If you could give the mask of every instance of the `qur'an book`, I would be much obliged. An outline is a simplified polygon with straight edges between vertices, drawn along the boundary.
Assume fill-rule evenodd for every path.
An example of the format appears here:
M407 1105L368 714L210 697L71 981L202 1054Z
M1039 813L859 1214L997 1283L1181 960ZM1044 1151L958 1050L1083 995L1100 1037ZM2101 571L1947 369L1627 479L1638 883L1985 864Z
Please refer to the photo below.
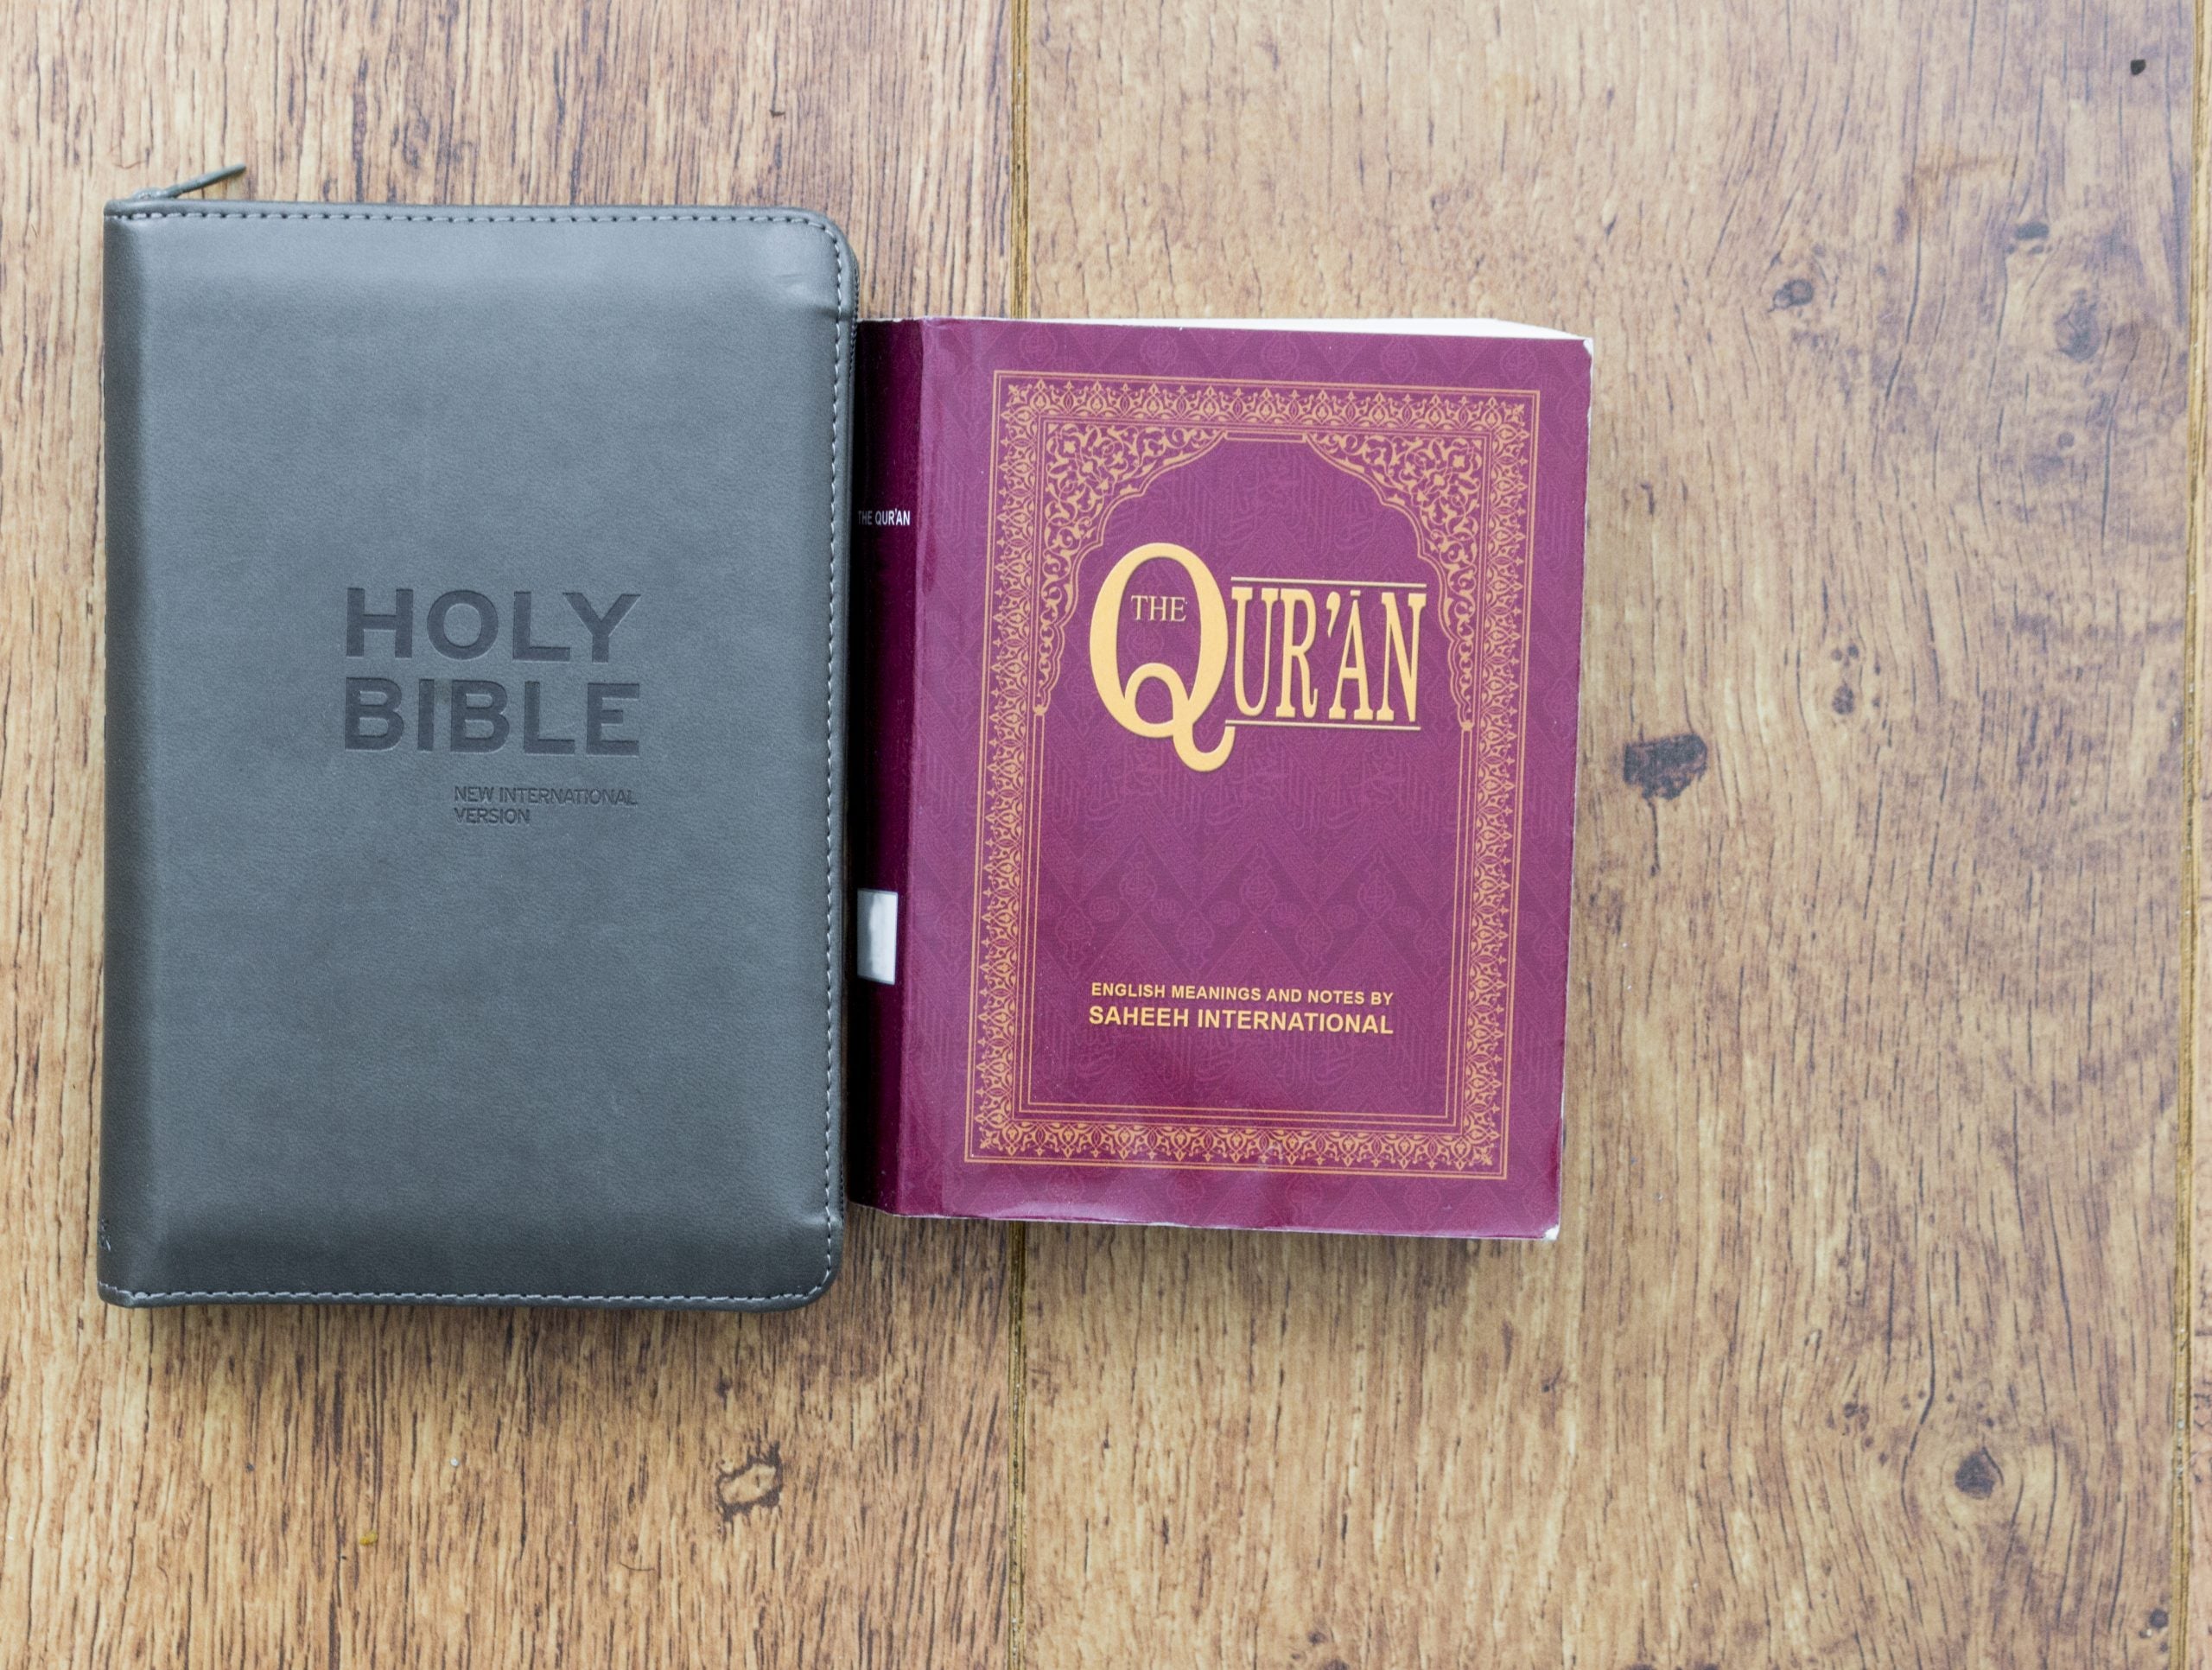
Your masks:
M861 326L856 492L854 1198L897 1213L1538 1238L1557 1228L1591 352L1582 338L1492 323L1195 326L917 319Z

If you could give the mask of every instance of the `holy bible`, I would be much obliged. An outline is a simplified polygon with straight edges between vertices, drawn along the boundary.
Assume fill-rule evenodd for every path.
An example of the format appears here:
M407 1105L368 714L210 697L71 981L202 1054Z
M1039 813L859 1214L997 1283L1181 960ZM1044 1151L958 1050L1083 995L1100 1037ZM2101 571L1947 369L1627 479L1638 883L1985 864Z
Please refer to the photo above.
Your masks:
M920 319L862 325L856 585L855 1198L898 1213L1537 1238L1557 1228L1591 353L1581 338L1490 323L1191 326Z
M99 1291L118 1304L335 1300L770 1309L812 1299L836 1273L842 1225L843 775L854 264L842 236L820 216L787 209L416 207L130 200L105 211L107 858Z

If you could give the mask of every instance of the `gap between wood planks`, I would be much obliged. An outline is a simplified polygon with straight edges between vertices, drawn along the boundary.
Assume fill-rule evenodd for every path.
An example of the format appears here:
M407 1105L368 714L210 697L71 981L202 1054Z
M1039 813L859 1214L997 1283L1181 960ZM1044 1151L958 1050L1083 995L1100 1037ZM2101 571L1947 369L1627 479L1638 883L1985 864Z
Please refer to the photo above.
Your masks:
M2183 856L2180 1051L2177 1146L2177 1244L2174 1282L2175 1384L2172 1536L2173 1617L2179 1622L2189 1663L2199 1637L2191 1601L2194 1381L2193 1349L2196 1314L2194 1111L2197 1002L2197 806L2202 725L2198 663L2201 627L2199 576L2204 556L2204 477L2207 466L2207 313L2212 307L2212 254L2208 254L2208 149L2211 149L2212 42L2207 42L2207 0L2197 0L2191 95L2192 119L2187 508L2183 712Z

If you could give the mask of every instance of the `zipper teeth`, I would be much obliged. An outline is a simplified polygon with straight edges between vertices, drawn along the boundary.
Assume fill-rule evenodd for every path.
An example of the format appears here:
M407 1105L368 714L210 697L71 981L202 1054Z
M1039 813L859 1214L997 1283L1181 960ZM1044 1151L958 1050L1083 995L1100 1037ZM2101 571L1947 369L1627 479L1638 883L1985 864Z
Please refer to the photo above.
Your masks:
M244 175L247 171L245 163L225 165L168 186L146 187L129 194L129 200L174 200L188 194L197 192Z

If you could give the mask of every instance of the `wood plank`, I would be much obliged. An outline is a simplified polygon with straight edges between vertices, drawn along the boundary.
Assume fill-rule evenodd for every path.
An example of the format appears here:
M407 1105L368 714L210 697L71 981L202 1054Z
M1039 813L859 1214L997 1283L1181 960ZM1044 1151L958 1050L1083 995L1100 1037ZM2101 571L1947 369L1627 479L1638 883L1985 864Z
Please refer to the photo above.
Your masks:
M2194 168L2189 199L2190 375L2189 393L2190 585L2187 625L2190 677L2186 714L2184 884L2182 1169L2187 1217L2177 1306L2189 1332L2177 1339L2186 1402L2183 1415L2188 1457L2182 1532L2185 1600L2177 1610L2187 1628L2187 1665L2212 1667L2212 1121L2203 1117L2205 1073L2212 1056L2212 942L2203 931L2206 911L2212 900L2212 870L2206 857L2209 812L2204 753L2212 714L2205 701L2212 656L2203 625L2208 562L2212 562L2212 387L2205 371L2212 349L2212 33L2200 28L2196 42Z
M976 1664L1001 1653L1007 1494L1007 1258L998 1229L859 1217L842 1282L817 1309L773 1318L284 1309L120 1314L97 1301L88 1264L99 943L99 204L107 197L239 159L256 195L476 201L795 201L828 208L854 238L869 308L993 309L1006 295L1008 162L1004 22L988 0L898 0L868 10L791 0L730 14L622 0L579 10L485 0L437 6L310 7L268 0L8 7L0 182L0 922L10 940L4 1044L11 1067L0 1173L0 1664Z
M1031 281L1039 314L1497 314L1583 329L1598 340L1565 1231L1558 1245L1512 1248L1059 1228L1028 1235L1025 1633L1033 1665L2154 1664L2173 1654L2175 1299L2187 180L2190 175L2190 13L2176 0L2070 6L1655 9L1609 0L1525 6L1346 0L1314 12L1037 0L1031 38ZM1676 799L1646 801L1622 776L1626 744L1687 732L1706 740L1711 769Z

